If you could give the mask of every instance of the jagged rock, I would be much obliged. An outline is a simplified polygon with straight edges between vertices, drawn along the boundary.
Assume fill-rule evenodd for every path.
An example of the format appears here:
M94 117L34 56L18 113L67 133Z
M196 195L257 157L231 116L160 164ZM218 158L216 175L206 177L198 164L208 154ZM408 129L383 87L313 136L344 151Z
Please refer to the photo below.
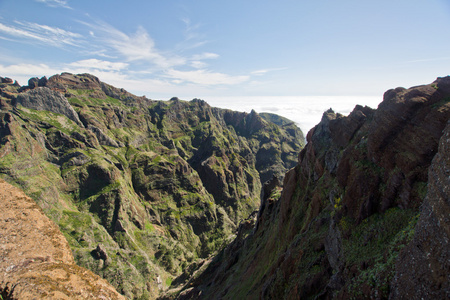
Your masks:
M13 82L14 81L10 78L6 77L4 78L5 77L0 77L0 81L1 83L12 84Z
M105 262L108 258L108 256L105 249L104 249L103 245L99 244L98 244L96 249L95 250L96 256L100 259L104 260Z
M111 138L104 133L101 129L93 125L89 125L88 124L87 129L93 132L97 138L98 141L100 145L104 145L118 148L119 144ZM123 143L122 145L119 145L123 147Z
M48 80L46 76L43 76L43 77L39 79L38 84L39 87L45 87L48 81Z
M37 77L33 77L28 80L28 87L31 89L37 88L38 86L39 78Z
M114 231L122 232L126 232L126 230L122 224L123 223L119 220L117 220L115 224Z
M72 152L64 156L59 160L59 164L67 163L71 166L81 166L89 162L90 160L90 158L83 153L78 151L74 151L76 152Z
M353 111L345 118L341 117L330 121L330 131L332 135L333 141L338 147L342 148L346 146L350 141L354 135L361 127L365 123L366 119L372 117L375 110L369 107L363 107L357 104Z
M38 110L45 110L64 115L76 123L80 126L82 126L82 124L78 117L77 113L75 111L71 106L68 101L61 93L57 92L45 87L41 87L19 94L16 99L15 105L21 105L24 107L33 109Z

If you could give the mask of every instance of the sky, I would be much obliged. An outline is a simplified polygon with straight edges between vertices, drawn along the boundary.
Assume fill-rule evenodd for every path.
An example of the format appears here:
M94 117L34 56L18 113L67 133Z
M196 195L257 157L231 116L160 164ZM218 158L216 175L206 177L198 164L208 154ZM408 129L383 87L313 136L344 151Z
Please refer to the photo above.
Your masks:
M152 99L166 100L175 97L186 100L200 98L215 106L247 111L252 107L257 111L265 110L290 117L307 130L317 123L323 111L330 107L342 107L337 110L347 114L358 103L376 108L386 90L400 86L407 87L429 83L450 73L450 0L384 0L372 1L350 0L319 0L313 1L291 0L270 1L264 0L217 1L211 0L133 0L123 1L89 0L0 0L0 76L13 78L25 86L30 77L50 76L64 72L93 74L106 83Z

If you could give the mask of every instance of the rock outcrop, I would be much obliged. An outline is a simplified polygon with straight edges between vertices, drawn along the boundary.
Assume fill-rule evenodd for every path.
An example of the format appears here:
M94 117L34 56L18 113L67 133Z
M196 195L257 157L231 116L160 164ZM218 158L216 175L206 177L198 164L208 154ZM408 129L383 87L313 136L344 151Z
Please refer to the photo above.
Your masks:
M409 299L448 298L449 266L448 228L449 220L449 176L448 121L450 117L450 77L443 77L430 84L407 89L399 88L386 92L383 101L376 110L358 105L347 118L330 110L325 112L320 123L307 134L307 146L300 152L298 165L287 173L284 179L283 191L270 200L264 200L253 230L242 227L235 240L216 256L203 271L195 274L182 290L169 294L165 298L196 299Z
M0 294L2 299L125 299L105 280L88 270L76 265L69 245L64 236L59 230L58 226L47 217L36 203L19 189L14 187L0 179L0 240Z
M61 93L52 90L46 87L41 87L29 90L23 93L18 94L14 105L20 105L24 107L42 111L48 111L64 115L68 118L76 123L81 126L83 126L77 114L68 101ZM38 83L36 77L36 88Z

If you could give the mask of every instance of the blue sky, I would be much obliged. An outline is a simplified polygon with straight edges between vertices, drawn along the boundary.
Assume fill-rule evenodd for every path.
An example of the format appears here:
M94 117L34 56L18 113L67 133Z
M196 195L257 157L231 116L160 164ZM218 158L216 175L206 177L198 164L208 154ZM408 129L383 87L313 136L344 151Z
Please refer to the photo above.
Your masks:
M49 76L66 71L73 73L89 72L97 76L103 81L153 99L167 99L173 96L189 100L194 98L275 96L381 96L387 89L402 86L406 87L432 82L436 77L449 75L450 68L450 0L381 0L377 1L323 0L312 1L288 0L275 1L257 0L224 1L204 0L143 0L115 1L91 0L0 0L0 76L14 78L24 85L30 77Z

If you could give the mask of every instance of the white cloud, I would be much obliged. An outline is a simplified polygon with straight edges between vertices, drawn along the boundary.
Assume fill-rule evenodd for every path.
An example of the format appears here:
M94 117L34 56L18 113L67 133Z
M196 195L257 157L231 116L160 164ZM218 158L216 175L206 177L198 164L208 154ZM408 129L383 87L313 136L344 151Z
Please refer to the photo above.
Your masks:
M31 77L38 77L47 76L62 72L61 69L51 67L45 64L18 64L14 65L10 65L8 66L0 65L0 74L4 74L1 76L7 76L13 79L18 81L21 85L26 85L28 81Z
M147 61L159 68L168 68L186 63L186 59L179 56L161 52L156 47L154 41L143 27L138 27L137 31L133 34L127 34L119 30L108 24L101 22L94 24L83 23L97 32L90 31L99 36L106 45L108 45L128 62L139 61Z
M37 2L43 3L51 7L61 7L70 9L72 8L68 5L68 1L66 0L34 0Z
M253 75L255 75L259 76L264 75L269 72L276 71L284 70L288 68L269 68L267 69L256 70L250 73Z
M198 23L194 25L191 23L190 19L186 18L180 20L186 25L184 32L184 39L182 42L178 43L176 47L175 48L179 51L183 52L184 51L201 47L208 43L204 35L199 32L199 29L202 25Z
M54 62L48 64L22 64L0 65L0 74L13 78L24 84L32 77L51 76L62 72L79 73L91 73L105 82L137 92L166 94L168 93L181 96L186 94L202 96L198 93L210 92L214 89L225 89L229 86L244 83L249 83L253 74L232 75L207 69L206 61L220 58L219 54L205 51L183 56L178 54L177 45L169 51L161 51L144 27L138 27L135 32L127 33L116 28L104 22L96 21L89 23L78 21L88 27L84 36L64 29L35 23L15 21L13 25L0 23L0 39L10 39L31 42L75 50L77 55L76 61ZM188 21L187 27L190 34L186 38L190 44L203 42L198 39L202 36L195 34L199 26L191 26ZM42 2L47 4L51 2Z
M183 18L182 21L186 25L185 32L185 40L190 40L195 39L201 37L197 30L199 29L200 25L201 24L198 24L192 25L191 20L187 18Z
M60 47L67 45L76 46L79 44L79 40L83 37L79 34L75 33L56 27L27 22L20 22L16 21L17 26L13 26L7 25L0 23L0 32L16 38L37 41L49 45Z
M202 60L212 59L216 59L220 56L219 55L215 53L206 52L204 53L194 55L189 59L193 60L190 62L190 66L197 69L202 69L207 67L207 63L203 62Z
M190 64L193 68L200 69L204 68L208 65L207 64L201 61L193 61Z
M193 55L191 59L194 60L214 59L216 59L220 56L219 55L215 53L205 52L204 53Z
M85 59L87 60L82 60L74 62L73 62L67 65L70 67L77 68L98 69L96 70L118 71L124 69L128 67L128 63L106 61L95 59Z
M230 85L239 84L249 80L249 76L244 75L240 76L232 76L222 73L213 72L205 70L183 71L173 69L169 69L166 73L168 77L175 79L182 80L187 82L204 85Z

